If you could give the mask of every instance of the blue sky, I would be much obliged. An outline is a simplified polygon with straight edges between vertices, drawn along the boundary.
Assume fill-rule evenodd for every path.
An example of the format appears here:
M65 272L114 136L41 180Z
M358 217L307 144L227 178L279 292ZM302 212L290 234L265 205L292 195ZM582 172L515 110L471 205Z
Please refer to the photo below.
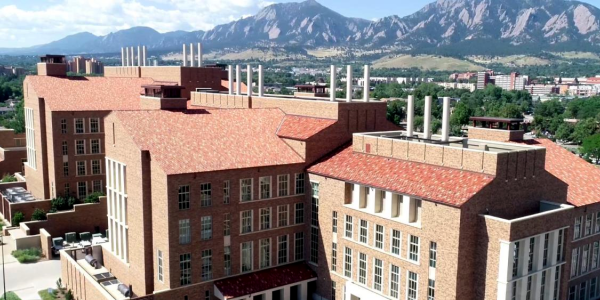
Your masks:
M256 13L263 7L276 2L289 2L289 0L0 0L0 47L24 47L47 43L78 32L87 31L100 35L135 26L149 26L161 32L177 30L208 30L215 26ZM322 4L346 16L363 18L371 20L394 14L404 16L413 13L434 0L317 0ZM600 7L600 0L584 0L584 1Z

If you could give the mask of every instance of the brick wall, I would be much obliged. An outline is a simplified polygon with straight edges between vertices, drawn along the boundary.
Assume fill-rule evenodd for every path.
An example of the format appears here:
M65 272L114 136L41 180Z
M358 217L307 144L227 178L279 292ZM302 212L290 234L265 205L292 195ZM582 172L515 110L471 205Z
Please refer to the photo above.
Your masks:
M495 129L472 127L468 127L468 134L469 138L473 139L477 139L495 141L503 142L512 141L518 141L523 140L524 132L523 130L507 130Z
M6 174L13 174L17 172L23 172L23 160L26 160L27 156L25 148L14 148L10 149L4 148L0 148L0 177L2 177Z
M23 212L26 222L32 219L32 215L36 208L42 209L47 212L51 208L50 200L41 200L37 201L33 201L17 203L8 203L9 209L9 213L5 216L7 220L12 221L12 218L16 212ZM35 231L37 232L32 234L36 234L39 232Z
M33 109L34 119L35 142L37 163L37 168L33 169L26 165L25 168L25 176L27 179L27 188L36 198L43 199L49 198L49 193L46 156L46 135L44 134L46 131L46 109L44 99L39 99L32 87L28 84L28 80L25 78L24 85L24 95L25 107Z
M78 265L76 261L65 251L61 251L60 257L61 265L61 274L62 284L68 289L70 289L77 300L110 300L115 299L110 294L103 289L88 273L84 271L82 267Z

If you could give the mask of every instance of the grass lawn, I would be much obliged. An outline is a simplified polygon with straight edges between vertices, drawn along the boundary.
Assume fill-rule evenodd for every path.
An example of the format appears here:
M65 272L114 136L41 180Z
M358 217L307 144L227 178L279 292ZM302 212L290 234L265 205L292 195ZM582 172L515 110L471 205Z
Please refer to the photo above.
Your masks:
M7 292L5 295L6 296L6 300L21 300L21 298L17 296L14 292ZM3 296L2 294L2 299L4 299L4 294Z
M31 263L36 262L40 259L41 255L41 249L35 248L31 248L27 249L21 250L16 250L12 252L12 255L21 263Z

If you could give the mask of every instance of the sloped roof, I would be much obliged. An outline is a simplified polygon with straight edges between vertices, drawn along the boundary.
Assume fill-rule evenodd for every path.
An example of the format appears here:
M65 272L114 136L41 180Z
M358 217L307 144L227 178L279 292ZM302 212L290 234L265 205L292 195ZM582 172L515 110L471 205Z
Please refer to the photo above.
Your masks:
M149 150L153 161L157 162L166 174L180 174L289 164L303 163L305 161L275 134L285 115L280 109L216 109L214 110L192 110L175 112L159 110L137 111L117 111L113 112L141 150Z
M64 77L42 76L27 76L26 80L36 92L37 96L44 99L49 108L53 111L98 111L127 110L140 109L140 96L142 92L142 85L152 84L154 81L149 78L93 77Z
M327 128L332 125L336 123L336 120L307 117L292 115L287 115L284 119L282 123L277 132L277 135L284 138L288 138L298 140L305 140Z
M456 206L461 206L493 180L494 176L478 173L414 162L354 152L351 146L347 146L308 169L309 173L356 183L398 193L417 197L428 200Z

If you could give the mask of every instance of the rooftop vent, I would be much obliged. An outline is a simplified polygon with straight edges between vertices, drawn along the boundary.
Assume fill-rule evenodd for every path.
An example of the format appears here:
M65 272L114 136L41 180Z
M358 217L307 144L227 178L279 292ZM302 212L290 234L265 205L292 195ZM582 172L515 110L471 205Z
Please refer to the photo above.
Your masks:
M470 139L477 139L503 142L514 141L519 141L523 140L524 134L527 129L527 125L522 118L508 118L486 117L469 117L472 124L468 130L468 135Z
M152 85L146 85L141 87L144 89L143 95L141 97L141 105L143 109L152 109L175 110L180 110L187 109L187 98L182 98L182 91L184 87L174 84L154 84Z
M67 74L67 67L66 60L64 55L46 55L40 57L40 63L37 64L38 75L43 76L50 76L65 77Z

